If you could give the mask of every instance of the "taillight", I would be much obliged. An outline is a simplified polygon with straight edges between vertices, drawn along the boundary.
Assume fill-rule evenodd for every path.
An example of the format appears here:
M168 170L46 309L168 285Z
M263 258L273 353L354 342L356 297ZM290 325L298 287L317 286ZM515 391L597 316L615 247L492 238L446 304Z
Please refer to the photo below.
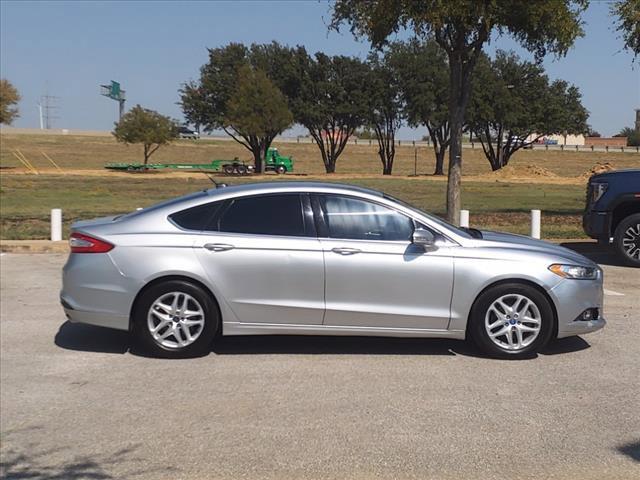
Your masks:
M113 249L114 245L110 243L87 235L75 232L70 235L69 242L70 248L72 253L104 253Z

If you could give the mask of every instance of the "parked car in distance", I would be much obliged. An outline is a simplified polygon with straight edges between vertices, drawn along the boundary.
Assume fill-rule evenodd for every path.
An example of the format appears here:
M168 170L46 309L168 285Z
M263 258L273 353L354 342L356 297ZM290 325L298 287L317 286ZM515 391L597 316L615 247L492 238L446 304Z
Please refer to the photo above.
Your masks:
M199 139L200 136L198 132L186 126L183 126L179 127L179 138L186 139Z
M598 240L601 244L606 245L612 244L621 259L629 265L640 267L640 169L632 169L606 172L592 176L588 181L585 211L583 217L583 227L586 234L590 237Z
M381 192L353 186L312 182L276 182L212 188L124 215L77 222L72 227L69 258L63 270L62 306L69 320L131 331L145 348L158 356L181 357L206 353L217 335L285 334L290 335L359 335L472 339L489 355L510 358L527 357L543 348L552 339L587 333L602 328L603 272L595 263L571 250L529 237L470 229L462 229Z

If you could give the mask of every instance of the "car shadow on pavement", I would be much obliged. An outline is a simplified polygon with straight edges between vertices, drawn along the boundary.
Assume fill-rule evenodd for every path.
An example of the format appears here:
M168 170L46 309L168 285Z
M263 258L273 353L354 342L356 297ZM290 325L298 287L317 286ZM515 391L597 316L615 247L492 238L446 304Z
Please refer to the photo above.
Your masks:
M123 354L130 350L130 336L128 332L95 326L80 324L76 324L66 321L60 327L55 337L54 342L57 346L65 349L72 350L104 353Z
M446 339L381 337L333 336L257 335L253 336L233 336L216 338L211 351L219 355L263 355L267 354L304 355L320 354L325 355L446 355L451 356L458 355L483 358L489 358L470 341ZM60 328L54 339L55 344L62 349L101 353L123 354L128 352L134 355L148 357L146 353L135 347L128 332L88 325L65 322ZM553 341L540 353L544 355L566 354L590 348L590 344L580 337L570 337ZM535 354L527 358L536 358Z
M560 245L575 251L580 254L601 265L618 266L627 266L618 256L612 246L600 245L596 242L591 242L586 241L582 242L571 242L561 243Z
M640 440L638 441L632 442L618 446L617 449L620 453L622 453L626 455L635 461L640 463Z

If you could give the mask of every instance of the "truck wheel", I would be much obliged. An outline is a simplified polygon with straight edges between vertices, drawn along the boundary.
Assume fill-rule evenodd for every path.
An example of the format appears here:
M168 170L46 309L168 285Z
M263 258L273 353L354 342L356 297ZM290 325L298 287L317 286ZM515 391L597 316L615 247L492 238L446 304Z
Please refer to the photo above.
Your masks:
M247 171L247 168L243 165L238 165L237 168L237 173L240 175L246 175Z
M277 174L285 174L287 171L286 167L283 165L278 165L275 170Z
M614 244L618 253L626 263L632 266L640 267L640 214L633 214L622 220L617 227L614 234Z
M224 165L223 170L226 175L231 175L234 173L234 169L233 165L227 164L228 165Z

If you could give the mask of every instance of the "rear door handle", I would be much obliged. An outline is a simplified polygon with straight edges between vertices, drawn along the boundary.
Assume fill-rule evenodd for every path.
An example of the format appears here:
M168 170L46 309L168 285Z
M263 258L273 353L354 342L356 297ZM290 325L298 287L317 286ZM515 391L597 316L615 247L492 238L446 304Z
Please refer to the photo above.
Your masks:
M225 251L230 250L234 248L234 246L229 244L213 243L208 243L204 245L204 248L210 251L217 252Z
M332 249L332 252L342 255L351 255L356 254L361 252L361 249L342 247L337 247Z

